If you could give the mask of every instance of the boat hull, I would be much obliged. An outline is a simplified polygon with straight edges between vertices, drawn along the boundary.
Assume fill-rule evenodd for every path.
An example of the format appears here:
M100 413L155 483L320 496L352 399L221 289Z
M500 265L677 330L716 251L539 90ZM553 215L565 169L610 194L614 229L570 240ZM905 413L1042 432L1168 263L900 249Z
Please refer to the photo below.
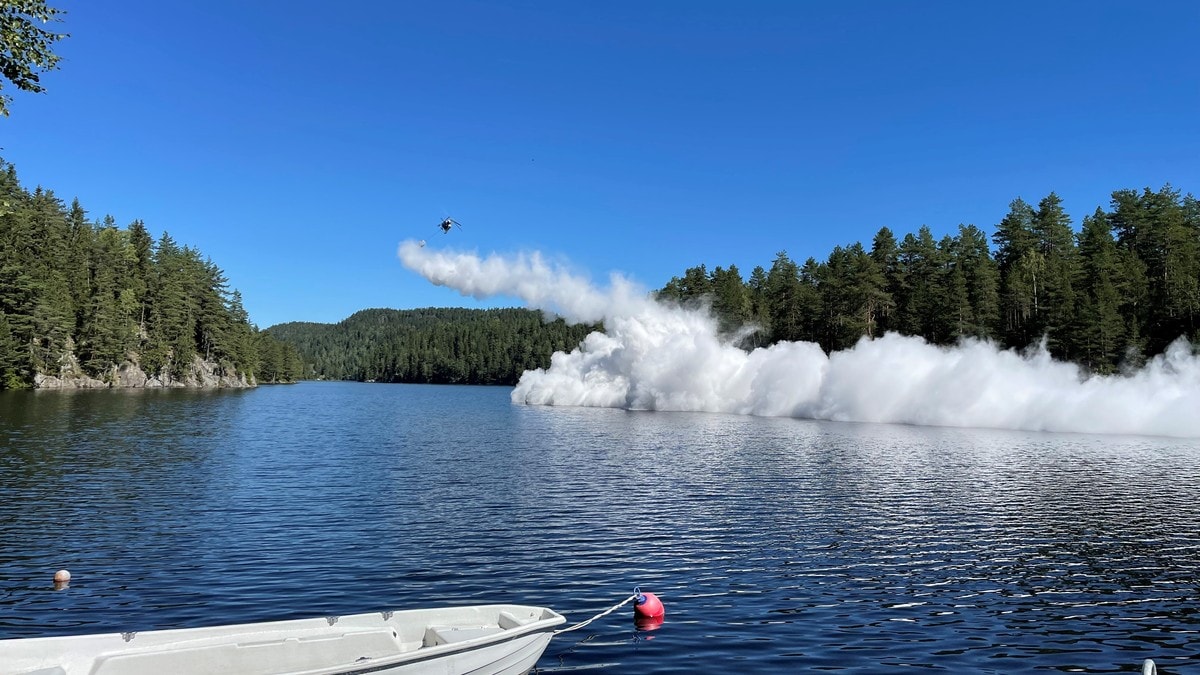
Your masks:
M488 605L374 613L349 616L187 629L44 638L0 640L0 664L5 675L301 675L499 675L515 675L531 671L552 638L554 628L566 622L562 616L546 608L515 605Z

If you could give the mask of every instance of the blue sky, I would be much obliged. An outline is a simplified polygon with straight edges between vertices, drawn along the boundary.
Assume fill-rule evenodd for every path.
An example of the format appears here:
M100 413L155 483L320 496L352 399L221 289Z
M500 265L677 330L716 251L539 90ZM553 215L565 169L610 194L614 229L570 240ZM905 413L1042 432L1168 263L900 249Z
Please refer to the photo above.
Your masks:
M780 249L798 261L859 240L866 246L882 225L901 235L928 224L939 237L969 222L991 233L1016 196L1033 203L1055 190L1076 223L1118 189L1172 186L1200 193L1200 4L1189 2L950 2L472 1L331 3L300 0L175 2L50 0L66 11L61 68L43 76L46 94L14 93L10 118L0 118L0 156L15 165L25 186L45 185L68 202L76 196L95 219L110 213L123 226L135 219L203 252L224 270L260 328L291 320L334 322L366 307L485 306L516 304L501 298L483 304L431 284L399 265L396 244L412 237L484 254L539 250L602 283L616 270L653 289L693 265L767 267ZM435 227L447 215L465 226L444 237Z

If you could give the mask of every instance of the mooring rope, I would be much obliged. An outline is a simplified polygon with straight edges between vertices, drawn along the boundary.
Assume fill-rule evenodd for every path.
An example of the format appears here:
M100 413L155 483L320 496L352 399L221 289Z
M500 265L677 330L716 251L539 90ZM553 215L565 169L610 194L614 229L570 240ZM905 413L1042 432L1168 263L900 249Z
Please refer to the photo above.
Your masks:
M555 635L575 630L586 626L594 621L611 613L638 597L635 593L612 607L598 614L587 620L569 627L554 631Z

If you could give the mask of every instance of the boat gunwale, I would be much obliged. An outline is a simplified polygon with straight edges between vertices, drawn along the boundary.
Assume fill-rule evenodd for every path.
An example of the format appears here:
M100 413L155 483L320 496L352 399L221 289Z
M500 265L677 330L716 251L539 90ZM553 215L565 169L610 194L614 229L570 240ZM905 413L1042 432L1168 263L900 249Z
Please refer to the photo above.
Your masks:
M74 635L0 639L0 659L17 658L30 659L20 672L37 672L41 669L75 665L85 667L89 673L105 657L235 645L251 636L262 636L261 642L281 642L300 633L302 638L315 639L398 628L397 623L409 619L424 632L431 628L480 625L470 620L476 615L488 626L499 626L496 632L428 646L420 644L415 648L375 657L367 661L320 665L314 668L284 671L289 675L365 675L404 665L492 647L540 633L553 634L552 629L566 622L565 617L546 607L530 605L491 604L487 605L457 605L250 623ZM500 626L499 618L503 612L518 616L533 616L531 621L506 628ZM54 657L39 659L33 656L38 647L54 647L61 657L52 662ZM488 614L497 618L495 622L487 621ZM123 643L127 649L113 649Z

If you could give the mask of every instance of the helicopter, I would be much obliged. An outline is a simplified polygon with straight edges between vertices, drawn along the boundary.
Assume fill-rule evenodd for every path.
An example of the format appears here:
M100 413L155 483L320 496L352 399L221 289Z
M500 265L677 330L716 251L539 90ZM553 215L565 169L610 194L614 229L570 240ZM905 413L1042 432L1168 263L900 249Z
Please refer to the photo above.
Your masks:
M461 224L455 220L447 217L442 221L439 225L444 234L450 232L452 228L456 226L461 229Z

